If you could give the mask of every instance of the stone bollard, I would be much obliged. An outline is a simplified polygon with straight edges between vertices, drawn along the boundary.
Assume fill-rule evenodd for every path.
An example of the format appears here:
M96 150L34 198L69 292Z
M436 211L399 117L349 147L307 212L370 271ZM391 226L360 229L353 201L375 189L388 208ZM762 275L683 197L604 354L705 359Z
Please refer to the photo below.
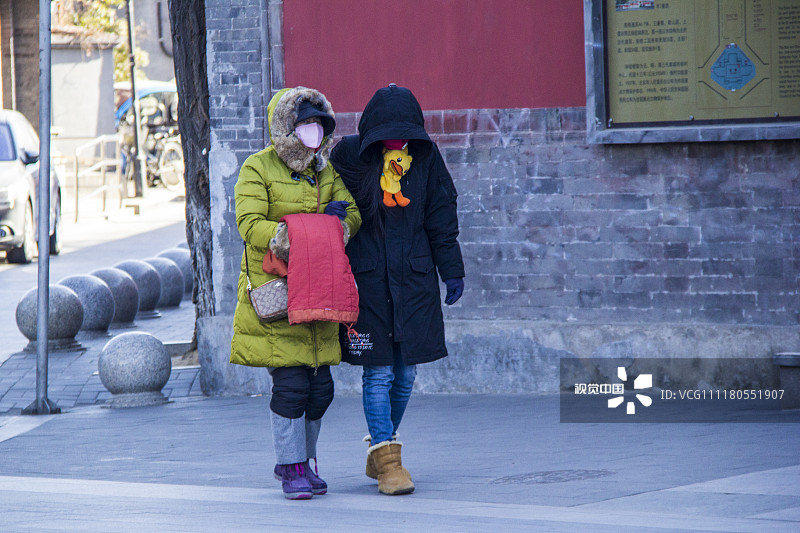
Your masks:
M162 315L155 309L161 296L161 279L157 270L151 265L143 261L137 260L126 260L113 266L128 273L133 279L137 286L139 297L139 303L138 312L136 316L143 319L160 317Z
M141 332L127 332L114 337L103 348L98 361L98 370L101 381L113 396L106 403L107 407L116 408L138 407L163 404L169 400L160 392L168 381L171 373L171 359L166 348L160 340L150 334Z
M184 294L184 279L181 270L175 262L167 258L161 257L147 258L144 261L154 267L158 272L161 279L161 294L157 306L160 309L179 306Z
M139 306L139 295L136 283L130 275L123 270L116 268L106 268L93 271L90 275L98 277L107 284L114 298L115 310L113 320L113 324L131 327L137 313Z
M781 400L781 409L795 409L800 408L800 353L784 352L782 353L777 353L773 355L773 363L779 367L779 374L780 388L784 391Z
M72 289L77 295L82 303L84 315L81 330L94 332L107 333L108 328L112 321L115 313L115 303L113 295L107 284L101 279L92 275L73 275L60 280L58 284Z
M184 277L184 289L185 293L191 294L193 289L193 274L191 253L187 249L181 248L172 248L163 251L156 255L159 257L164 257L175 262L182 272Z
M57 285L49 285L48 323L48 351L73 351L82 349L80 344L74 339L82 326L84 314L83 306L79 297L73 290L65 286ZM27 352L36 352L38 295L38 288L33 288L26 293L20 301L16 309L16 320L18 328L31 342L23 349Z

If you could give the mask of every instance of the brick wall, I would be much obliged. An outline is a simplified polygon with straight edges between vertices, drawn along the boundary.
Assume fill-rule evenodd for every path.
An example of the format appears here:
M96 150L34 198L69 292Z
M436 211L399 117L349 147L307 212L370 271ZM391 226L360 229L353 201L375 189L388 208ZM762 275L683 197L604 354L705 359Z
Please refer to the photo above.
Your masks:
M800 311L800 141L780 141L596 146L585 144L585 108L519 110L477 110L426 112L426 128L441 148L459 192L460 239L467 267L467 289L461 303L446 310L449 319L571 321L582 323L692 323L797 325ZM358 114L339 114L337 132L355 133Z
M211 152L209 158L212 225L214 232L213 259L214 288L218 315L232 315L236 304L236 287L243 244L235 223L234 187L240 166L248 156L264 148L267 143L266 109L270 96L269 62L266 0L236 0L223 2L208 0L206 5L207 51L211 137Z
M800 260L800 141L623 145L587 145L585 108L529 109L427 111L426 128L440 146L459 192L460 239L467 268L466 291L461 301L446 310L449 357L421 369L416 386L424 391L509 392L558 390L558 359L563 356L770 357L772 352L800 350L798 279ZM207 394L268 392L270 382L266 371L227 364L242 245L235 223L233 188L245 157L267 145L265 111L269 96L282 84L281 0L206 0L211 130L210 177L214 286L217 315L197 322L202 388ZM358 368L342 365L335 370L338 392L360 390ZM356 132L358 113L338 113L337 135Z
M793 325L798 323L800 258L800 141L623 145L587 145L584 108L553 109L426 111L426 127L441 148L458 189L462 244L467 267L467 290L461 302L446 311L450 319L545 320L602 323L646 322ZM219 226L216 244L216 289L221 313L232 312L241 241L234 223L233 188L243 158L267 145L265 109L277 71L266 50L276 50L281 41L268 33L269 19L279 19L281 3L275 0L240 0L232 2L207 1L208 52L212 141L211 164L217 192L212 207ZM358 113L339 113L337 134L355 133Z

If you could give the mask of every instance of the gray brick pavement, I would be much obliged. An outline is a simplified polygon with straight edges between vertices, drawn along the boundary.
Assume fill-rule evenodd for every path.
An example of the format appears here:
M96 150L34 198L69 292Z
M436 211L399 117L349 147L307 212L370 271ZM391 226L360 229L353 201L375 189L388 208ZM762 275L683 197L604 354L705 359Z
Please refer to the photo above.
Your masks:
M379 496L375 481L364 476L365 444L360 440L365 430L360 397L337 395L324 419L319 446L319 473L328 481L329 493L306 502L288 502L271 474L274 458L269 426L269 397L183 398L162 406L121 410L81 407L50 417L0 417L0 531L171 532L355 531L377 528L384 531L484 532L488 531L615 532L715 531L738 532L796 532L800 526L800 469L796 452L800 431L798 423L777 423L777 418L749 424L560 424L558 395L414 395L400 429L404 465L411 471L417 488L413 495L398 497Z
M88 220L77 224L65 222L65 253L52 258L50 268L51 285L71 274L87 274L94 269L111 266L127 258L146 259L185 240L185 226L182 202L175 202L174 193L156 189L147 191L148 195L141 202L141 216L135 217L128 213L115 213L106 219L88 214L83 216ZM166 343L189 343L193 335L195 311L189 294L185 296L179 307L160 309L160 318L137 319L131 327L112 326L107 334L80 332L75 339L81 344L79 351L50 352L48 364L48 398L63 410L85 405L104 403L110 396L97 375L97 362L103 347L114 335L130 331L148 332ZM36 353L23 351L29 342L17 329L14 314L17 302L26 291L37 284L38 268L35 262L29 265L0 265L0 337L3 341L0 347L0 414L17 414L35 400L36 378ZM163 392L171 399L201 395L198 376L199 368L175 367ZM142 226L140 232L130 224Z
M195 310L190 300L185 299L178 308L161 310L161 318L136 321L134 328L112 329L108 336L84 336L80 333L77 338L84 349L80 351L49 353L48 370L48 398L63 410L78 406L102 403L110 397L97 374L97 363L103 347L115 334L131 331L142 331L152 334L164 342L191 341ZM17 414L35 400L37 353L24 351L12 354L0 367L0 414ZM200 368L175 366L162 392L169 398L180 398L201 395L198 376Z
M84 336L81 332L77 338L84 349L80 351L50 353L48 357L48 397L58 408L67 409L77 406L102 403L110 397L97 374L97 362L104 346L115 334L131 331L142 331L152 334L163 342L190 341L192 337L192 328L194 321L194 307L189 300L185 299L178 308L161 310L161 318L136 321L134 328L112 329L108 336ZM36 353L23 351L12 354L0 367L0 413L16 414L36 399ZM198 378L199 368L175 366L162 392L169 398L180 398L202 395Z

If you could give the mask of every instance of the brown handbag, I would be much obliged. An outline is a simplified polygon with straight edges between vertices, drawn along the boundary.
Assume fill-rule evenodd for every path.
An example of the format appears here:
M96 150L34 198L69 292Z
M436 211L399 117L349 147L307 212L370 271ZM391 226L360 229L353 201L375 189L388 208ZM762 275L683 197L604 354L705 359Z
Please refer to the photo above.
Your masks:
M271 322L288 317L288 284L286 277L279 277L273 280L267 282L256 288L252 288L251 281L249 275L249 262L247 256L247 250L245 250L246 273L248 297L255 312L261 321L266 322Z

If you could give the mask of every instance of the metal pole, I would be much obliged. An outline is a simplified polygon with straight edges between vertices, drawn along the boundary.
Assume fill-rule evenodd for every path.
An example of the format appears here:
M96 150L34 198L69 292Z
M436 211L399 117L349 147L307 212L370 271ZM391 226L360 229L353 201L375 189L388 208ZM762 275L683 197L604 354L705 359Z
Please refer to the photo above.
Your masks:
M102 191L102 212L106 214L107 185L106 164L106 141L104 137L100 144L101 159L101 163Z
M49 414L61 412L47 397L48 371L48 327L49 305L49 264L50 154L51 40L50 0L39 0L39 61L40 65L39 88L39 134L40 140L38 197L38 287L36 401L22 412L28 414Z
M121 144L119 135L115 135L113 141L113 153L117 155L117 158L115 164L116 172L115 172L117 191L119 195L119 203L118 208L122 208L123 202L123 198L127 198L128 194L127 182L125 181L125 177L122 173L121 162Z
M79 214L78 210L79 208L79 169L78 156L76 152L73 164L75 180L75 210L74 221L77 222Z
M127 12L129 50L129 57L132 97L132 105L134 112L134 134L135 154L133 159L134 169L134 177L135 197L143 197L143 174L145 167L140 132L141 126L139 102L135 82L134 29L134 19L133 4L131 0L126 0Z

